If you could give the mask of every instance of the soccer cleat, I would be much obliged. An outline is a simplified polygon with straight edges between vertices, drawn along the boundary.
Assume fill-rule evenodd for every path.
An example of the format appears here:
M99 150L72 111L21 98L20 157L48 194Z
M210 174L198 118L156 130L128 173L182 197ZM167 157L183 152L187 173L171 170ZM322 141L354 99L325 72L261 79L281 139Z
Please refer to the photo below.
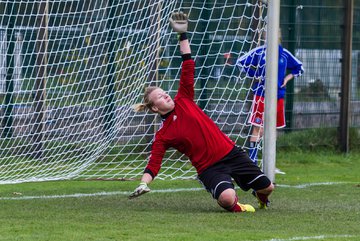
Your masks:
M243 204L237 203L240 208L241 208L242 212L255 212L255 208L249 204Z
M266 208L270 206L270 202L266 197L266 201L264 202L260 199L256 191L254 190L253 189L252 194L253 196L257 198L259 205L259 209L268 209Z

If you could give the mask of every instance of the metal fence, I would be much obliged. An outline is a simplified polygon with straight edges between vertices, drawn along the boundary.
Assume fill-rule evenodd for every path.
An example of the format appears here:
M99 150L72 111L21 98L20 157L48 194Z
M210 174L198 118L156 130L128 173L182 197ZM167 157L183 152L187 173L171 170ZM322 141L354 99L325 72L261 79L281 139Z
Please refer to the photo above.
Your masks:
M287 91L286 101L293 101L293 109L287 109L287 115L291 121L288 125L288 130L324 127L339 127L341 87L342 63L342 50L344 43L344 18L345 10L343 1L316 0L314 1L304 0L305 1L283 0L281 10L281 19L280 24L282 29L283 37L282 44L287 48L303 62L305 73L294 81L293 89L288 88ZM356 0L354 4L353 44L352 59L351 88L351 115L350 125L353 127L360 127L360 34L358 30L360 26L360 1Z

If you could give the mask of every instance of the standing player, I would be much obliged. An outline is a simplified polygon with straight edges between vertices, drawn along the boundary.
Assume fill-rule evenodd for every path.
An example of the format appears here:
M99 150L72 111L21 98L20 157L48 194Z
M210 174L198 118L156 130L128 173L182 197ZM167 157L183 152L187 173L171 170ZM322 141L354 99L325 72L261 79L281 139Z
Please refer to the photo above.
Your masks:
M186 15L181 12L172 14L170 18L170 24L173 30L179 34L180 50L183 59L179 88L174 100L162 89L158 87L147 87L144 94L144 102L135 106L135 111L149 110L160 115L162 119L162 127L156 132L152 147L151 154L140 184L128 198L134 198L150 191L148 185L157 175L160 169L163 157L167 149L171 147L186 155L196 169L199 179L221 207L231 212L255 212L254 208L248 204L240 204L233 184L232 179L244 190L255 189L260 208L266 208L269 196L275 187L271 182L251 160L243 150L236 146L234 142L219 129L216 125L194 102L194 80L195 64L191 57L190 46L186 34L188 24Z
M252 50L237 60L237 65L241 71L246 73L249 77L257 79L252 86L254 94L254 98L252 106L252 111L249 122L253 126L249 146L249 155L253 162L257 164L258 143L262 136L263 130L264 101L265 99L265 64L266 59L265 55L266 51L266 45L262 45ZM281 128L285 127L285 117L284 100L286 89L286 84L295 77L299 76L304 72L302 62L295 57L286 49L279 44L278 80L277 103L277 128ZM287 71L291 72L287 75ZM281 172L277 169L280 174Z

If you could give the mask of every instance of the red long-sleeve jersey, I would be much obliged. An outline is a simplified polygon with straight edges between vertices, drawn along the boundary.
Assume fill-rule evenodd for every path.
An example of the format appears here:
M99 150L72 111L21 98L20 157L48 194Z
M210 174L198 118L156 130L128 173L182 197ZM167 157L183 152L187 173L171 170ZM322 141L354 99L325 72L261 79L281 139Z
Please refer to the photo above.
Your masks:
M179 87L178 92L174 99L175 105L174 109L170 115L164 120L160 129L156 132L152 147L151 154L147 166L145 170L150 170L154 177L159 173L164 154L168 148L172 147L184 154L189 158L192 164L196 169L198 174L201 174L203 170L219 161L231 151L235 144L229 137L225 135L209 117L198 107L194 101L194 80L195 64L193 59L183 61Z

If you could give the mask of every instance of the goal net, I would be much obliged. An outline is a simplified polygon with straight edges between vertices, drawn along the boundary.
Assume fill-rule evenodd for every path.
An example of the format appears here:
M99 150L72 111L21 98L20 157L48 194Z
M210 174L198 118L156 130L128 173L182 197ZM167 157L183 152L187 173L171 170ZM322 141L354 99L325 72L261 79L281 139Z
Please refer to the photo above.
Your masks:
M0 1L0 8L0 174L0 183L9 183L66 179L128 179L139 178L142 174L150 152L152 138L162 122L156 115L148 113L135 113L131 108L133 104L141 102L144 88L149 85L156 85L168 91L173 98L176 93L179 79L181 61L176 34L169 29L168 19L172 11L180 10L189 14L189 37L196 64L195 84L196 102L215 123L239 145L244 147L251 129L247 121L252 100L251 79L240 73L235 63L238 57L260 44L266 13L266 6L259 1L227 0L222 1L142 0L119 1L103 0L53 0L47 1L38 0L34 1ZM186 157L171 149L166 152L158 179L191 178L197 175Z

